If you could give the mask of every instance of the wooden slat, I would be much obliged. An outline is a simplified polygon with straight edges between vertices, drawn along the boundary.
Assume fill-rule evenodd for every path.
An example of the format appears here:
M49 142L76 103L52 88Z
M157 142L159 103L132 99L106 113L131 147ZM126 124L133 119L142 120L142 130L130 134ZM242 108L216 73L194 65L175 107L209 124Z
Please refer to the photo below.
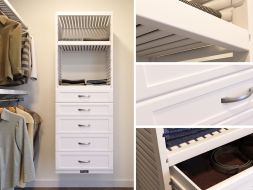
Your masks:
M142 35L146 35L151 32L154 31L158 30L155 28L142 25L141 25L137 27L136 34L137 37Z
M154 53L150 53L150 54L146 56L151 57L159 57L167 55L171 55L183 52L190 51L195 49L199 49L201 48L211 46L206 44L205 44L201 42L198 42L196 43L185 45L178 47L162 51Z
M153 152L154 151L153 147L152 142L148 141L141 133L138 133L136 134L138 139L140 139L140 141L142 141L147 148L151 151Z
M159 153L156 138L156 134L154 129L137 129L136 136L136 170L137 184L138 190L161 190L163 189L168 190L168 188L164 188L163 175L161 169L161 165L159 157ZM168 178L166 183L169 183L170 179Z
M171 36L170 36L151 41L144 44L139 45L136 47L136 51L138 52L144 50L152 48L154 48L162 46L166 44L172 43L183 40L186 38L178 35L173 35Z
M136 44L138 45L149 42L150 41L151 41L162 38L168 36L172 35L172 33L158 30L159 31L157 31L150 33L141 36L136 38Z
M184 40L183 40L171 43L166 44L152 48L137 52L137 55L143 56L153 54L159 54L157 55L161 54L161 52L176 48L180 47L184 47L184 46L196 43L198 43L194 40L190 39L186 39Z

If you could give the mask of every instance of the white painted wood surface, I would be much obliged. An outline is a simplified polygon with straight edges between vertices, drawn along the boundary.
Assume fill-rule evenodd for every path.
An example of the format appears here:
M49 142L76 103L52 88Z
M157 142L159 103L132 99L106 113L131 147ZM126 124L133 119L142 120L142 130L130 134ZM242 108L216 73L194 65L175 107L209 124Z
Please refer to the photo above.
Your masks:
M212 72L204 74L206 72L200 73L197 68L195 74L189 74L187 77L187 70L182 69L182 72L175 72L174 75L178 75L180 80L176 81L177 80L163 80L163 76L161 73L161 81L152 83L157 85L157 87L140 83L146 80L140 80L139 88L137 82L137 101L139 96L138 93L145 94L146 99L143 99L136 104L136 120L138 125L156 125L154 124L163 125L184 124L188 125L195 124L215 124L219 123L248 109L253 106L252 97L239 102L225 104L221 102L221 98L228 97L239 97L245 95L249 89L253 87L253 69L248 68L238 67L238 72L233 73L233 69L229 71L229 68L227 74L223 72L221 68L217 69L222 71L217 75L212 75ZM194 77L199 76L201 77L196 79L194 83ZM146 90L147 86L153 90ZM153 81L160 79L154 77ZM159 72L154 75L159 75ZM170 77L173 79L173 75Z
M178 60L184 61L191 60L202 61L201 56L202 54L197 52L203 48L212 46L216 46L224 48L230 53L235 52L243 52L246 54L252 54L252 38L249 37L252 35L252 23L249 21L252 20L251 8L248 8L251 4L250 0L230 1L225 0L221 1L216 0L208 2L207 4L216 9L221 10L224 20L218 18L205 12L190 6L180 1L166 1L138 0L136 8L137 15L136 40L136 47L137 61L155 61L159 62L164 60L169 61L173 61L175 55L181 54L178 58ZM231 61L240 61L235 54L234 56L225 58ZM187 59L183 54L189 55L188 53L192 54L193 57ZM210 55L204 56L212 59L212 53L210 50ZM249 61L248 57L244 57L241 61ZM217 52L216 56L213 60L222 55ZM226 20L231 22L224 21Z
M113 41L112 18L112 13L92 12L58 12L56 16L58 42L57 40L56 45L58 54L56 57L56 173L107 174L113 174ZM88 80L101 79L107 79L107 85L62 85L58 82L62 79L84 79ZM102 38L98 41L93 41L86 39L86 35L97 38Z
M202 190L193 181L176 166L176 164L214 149L223 145L234 141L253 133L253 129L251 128L225 129L221 129L220 132L214 132L211 136L211 134L204 136L206 137L198 138L195 142L191 141L187 144L171 148L174 150L167 150L165 144L165 140L162 136L163 132L163 128L158 128L154 129L150 128L142 129L144 128L137 128L137 143L139 144L137 147L137 165L138 161L144 164L142 167L146 167L145 179L153 178L151 179L154 180L159 179L159 184L171 184L172 186L176 186L175 189L184 190ZM253 186L252 178L253 174L253 167L251 167L207 189L210 190L233 190L242 189L251 190ZM138 182L145 182L144 179L137 178L137 187L140 187L149 189L153 181L150 181L151 184L147 183L141 184ZM141 157L144 153L155 158L161 159L160 165L147 157ZM152 132L155 131L157 138L153 140L150 135L146 132L144 130ZM156 171L156 175L152 177L154 171L150 173L147 169L151 167L151 166L155 166ZM165 187L159 188L156 187L152 189L167 190L172 187L163 188ZM153 148L158 146L156 153ZM164 176L161 178L157 178L161 174ZM138 169L137 171L137 177L138 175Z

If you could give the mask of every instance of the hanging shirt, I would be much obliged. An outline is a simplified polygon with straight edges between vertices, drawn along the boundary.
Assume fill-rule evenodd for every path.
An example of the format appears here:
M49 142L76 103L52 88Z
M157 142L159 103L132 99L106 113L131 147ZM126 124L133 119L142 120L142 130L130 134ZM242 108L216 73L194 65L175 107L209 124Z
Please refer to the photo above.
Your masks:
M22 78L23 74L21 68L21 33L22 29L21 24L17 23L19 22L14 21L3 15L0 15L0 85L5 85L14 80L19 80L19 78Z
M33 133L34 125L34 121L31 115L28 113L22 110L17 107L16 108L16 113L21 116L24 117L25 121L25 122L27 125L28 135L30 140L31 148L32 156L33 154ZM21 166L21 171L20 182L19 187L25 188L23 187L25 187L24 172L24 168L22 164Z
M23 165L24 171L24 181L27 182L31 181L35 179L35 172L34 165L32 157L31 147L26 124L24 118L16 114L4 109L1 115L0 126L0 169L0 190L8 188L12 188L18 185L20 181L20 177L21 165Z
M33 141L34 146L33 148L34 156L34 160L38 154L39 148L40 135L39 134L42 121L41 117L35 112L21 105L18 105L18 108L24 111L29 113L33 118L34 122L34 131L33 129L34 133L33 135L34 143Z
M23 116L25 120L25 122L27 125L28 134L30 141L32 152L33 155L33 138L34 132L33 134L34 126L34 120L32 116L27 112L23 110L18 108L17 106L16 108L16 113L19 115Z

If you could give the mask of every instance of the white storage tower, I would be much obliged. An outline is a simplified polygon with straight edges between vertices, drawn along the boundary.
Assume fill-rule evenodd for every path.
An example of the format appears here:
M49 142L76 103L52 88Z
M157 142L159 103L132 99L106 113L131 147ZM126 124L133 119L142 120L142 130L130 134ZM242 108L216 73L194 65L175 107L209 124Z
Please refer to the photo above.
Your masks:
M57 42L56 47L57 51L56 62L56 169L57 173L113 173L113 48L112 13L97 13L75 12L67 13L60 12L56 14L57 32ZM82 79L89 80L107 80L106 84L101 85L67 84L62 82L63 79L72 80L78 80Z

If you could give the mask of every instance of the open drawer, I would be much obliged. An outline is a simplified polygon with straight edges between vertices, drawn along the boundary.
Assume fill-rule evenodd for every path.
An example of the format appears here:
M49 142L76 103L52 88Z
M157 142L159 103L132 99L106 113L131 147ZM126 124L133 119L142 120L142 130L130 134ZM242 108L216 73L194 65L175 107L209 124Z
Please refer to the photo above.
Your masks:
M236 190L240 189L247 190L253 189L253 166L234 175L230 175L222 173L214 169L210 160L212 151L210 151L180 163L171 167L170 170L172 182L172 186L176 189L195 190L200 190L204 189L213 190ZM226 163L231 163L240 165L244 163L237 154L230 154L229 156L227 155L222 158ZM236 141L232 143L235 144L240 141Z
M211 190L236 190L240 189L245 190L252 190L253 188L253 180L252 182L253 176L253 167L252 167L248 169L223 181L208 188L206 189ZM201 190L204 189L200 187L194 182L182 171L176 166L170 167L172 185L174 189L181 190Z

